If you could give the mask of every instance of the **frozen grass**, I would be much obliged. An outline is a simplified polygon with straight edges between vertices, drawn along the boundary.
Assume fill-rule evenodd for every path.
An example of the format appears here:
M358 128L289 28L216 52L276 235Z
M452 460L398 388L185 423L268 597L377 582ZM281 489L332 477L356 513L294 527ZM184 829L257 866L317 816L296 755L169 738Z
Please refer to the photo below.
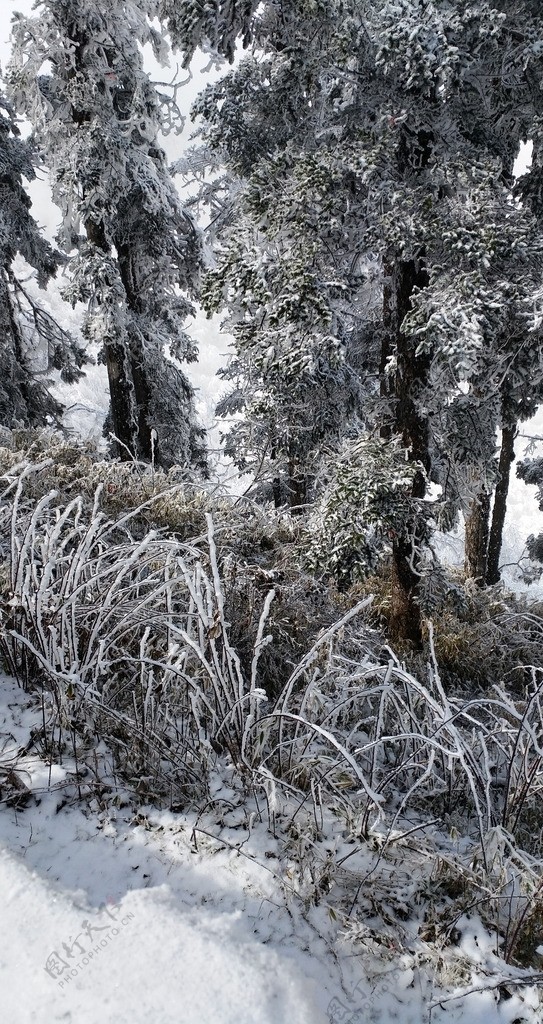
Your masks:
M275 695L269 692L265 655L274 644L269 629L278 587L272 584L262 594L241 656L229 616L225 578L243 596L249 567L233 546L218 549L211 499L190 510L203 532L183 541L175 531L152 527L157 507L175 517L182 535L188 488L144 472L131 484L141 498L129 508L105 511L107 484L70 496L78 470L57 453L34 462L5 453L0 518L4 537L2 652L11 672L40 708L41 722L31 741L50 764L71 763L77 796L115 807L121 792L177 810L199 808L193 835L217 839L216 820L233 814L231 829L217 836L225 848L240 849L239 828L250 834L256 821L279 841L280 877L306 909L323 906L356 945L377 951L389 935L392 954L423 961L445 985L467 982L469 971L457 945L466 915L476 913L492 950L492 978L499 973L522 987L535 981L542 920L541 879L541 798L543 669L537 664L524 666L525 687L511 696L501 679L471 697L447 692L441 680L432 623L428 623L428 664L415 673L379 642L367 623L372 598L366 597L316 634ZM24 769L14 760L6 789L12 807L25 806ZM242 515L231 504L231 537L241 536ZM217 796L216 779L228 777L229 796ZM283 572L279 589L288 589L291 579ZM484 972L474 973L476 985L482 984Z
M473 907L456 916L448 937L435 938L439 901L412 899L427 861L415 837L383 852L377 843L353 842L335 814L325 813L318 830L307 822L297 830L278 811L275 838L225 758L210 768L208 806L181 814L145 806L133 811L133 799L123 786L80 799L81 766L67 755L62 766L50 766L35 751L31 742L42 721L39 694L22 695L15 683L0 678L0 882L5 900L0 972L5 1012L14 1021L137 1024L197 1024L201 1022L279 1024L285 1020L315 1024L338 1024L350 1019L390 1024L399 1018L407 1024L499 1024L517 1019L536 1024L540 1018L536 973L506 966L496 952L496 940ZM14 770L26 792L26 808L10 800L3 777ZM437 891L438 880L426 871L426 886ZM402 916L398 893L401 884L405 903Z

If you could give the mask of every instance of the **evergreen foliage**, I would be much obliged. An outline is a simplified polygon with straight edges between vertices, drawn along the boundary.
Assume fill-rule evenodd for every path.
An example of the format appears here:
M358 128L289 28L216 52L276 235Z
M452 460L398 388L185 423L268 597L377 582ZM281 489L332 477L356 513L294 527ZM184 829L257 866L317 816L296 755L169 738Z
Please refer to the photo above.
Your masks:
M193 110L203 121L203 144L229 168L232 183L226 197L208 293L211 308L224 307L237 350L229 372L236 380L231 407L243 407L251 427L236 428L239 464L255 464L255 436L263 459L271 451L289 479L289 445L277 445L277 421L283 421L285 437L304 436L296 451L295 478L310 477L314 451L298 398L303 391L320 418L332 425L327 441L368 429L398 440L425 471L414 477L413 499L424 500L428 478L441 485L442 516L449 521L491 493L498 477L496 431L532 414L541 397L543 375L539 302L543 247L536 191L539 178L537 141L541 102L540 60L543 20L533 3L438 4L407 0L367 4L348 0L259 6L250 24L252 53L200 97ZM416 615L417 570L405 552L424 543L422 535L399 538L393 552L399 583ZM521 184L522 204L514 197L512 167L522 139L536 138L535 177ZM218 51L229 56L229 31L213 39ZM330 384L341 371L350 382L338 392ZM278 364L289 386L274 386ZM309 366L313 374L309 387L304 379ZM247 35L240 10L238 29ZM329 417L322 411L332 395Z
M197 229L180 203L159 144L160 108L158 96L143 69L142 45L150 43L158 59L164 60L167 47L151 23L157 5L144 2L130 4L112 3L105 9L90 0L83 2L44 0L35 18L15 18L13 58L8 79L15 104L29 117L50 174L54 199L63 214L60 237L67 252L72 252L72 282L66 293L71 301L87 301L86 336L102 343L111 394L111 427L120 442L118 455L153 460L165 466L177 463L205 465L202 432L195 423L192 388L175 360L192 360L197 353L183 326L186 316L193 311L185 293L193 291L199 274L200 246ZM178 395L179 403L171 403L172 392Z
M42 289L62 264L62 257L44 238L30 212L31 202L22 182L34 180L33 154L29 143L21 139L13 110L4 96L0 93L0 423L5 426L45 425L48 421L58 423L63 409L50 393L50 380L43 375L54 369L60 371L61 378L69 383L78 379L84 358L83 353L45 310L41 309L31 297L14 268L15 257L22 256L34 272L38 283Z
M331 479L312 515L313 540L310 551L310 561L315 571L334 573L341 588L347 587L357 578L362 578L375 570L384 556L390 553L393 539L398 533L402 533L413 520L422 516L420 503L411 497L415 473L423 471L421 466L406 460L406 453L395 442L364 438L344 443L329 472Z
M516 422L534 413L543 389L541 290L543 251L538 185L539 49L543 20L531 2L440 5L409 0L373 4L342 0L274 4L145 0L100 11L94 2L41 0L35 19L16 18L10 85L15 100L29 115L52 176L54 195L63 213L61 237L73 260L69 299L87 301L86 335L102 343L112 398L108 426L118 438L121 457L143 458L163 466L204 464L200 433L194 421L192 389L175 361L196 356L183 324L200 284L202 250L193 219L180 206L159 143L161 101L143 70L142 47L150 43L158 60L167 59L166 32L187 64L198 46L235 67L200 95L192 111L200 120L200 144L176 168L211 172L194 204L210 206L213 255L199 294L208 312L224 311L236 350L221 374L232 384L217 411L235 419L225 449L237 466L255 477L254 493L297 511L314 503L322 543L317 562L342 577L341 559L366 572L388 551L397 601L395 634L422 643L421 601L428 578L428 542L435 524L450 527L461 510L467 518L466 567L480 582L497 580L502 526ZM385 531L368 495L388 493L389 461L408 468L409 485ZM521 141L535 138L535 169L515 188L511 169ZM493 526L489 522L493 489L496 493ZM240 43L250 54L234 61ZM323 471L323 452L331 453L329 469ZM495 438L502 427L502 453Z

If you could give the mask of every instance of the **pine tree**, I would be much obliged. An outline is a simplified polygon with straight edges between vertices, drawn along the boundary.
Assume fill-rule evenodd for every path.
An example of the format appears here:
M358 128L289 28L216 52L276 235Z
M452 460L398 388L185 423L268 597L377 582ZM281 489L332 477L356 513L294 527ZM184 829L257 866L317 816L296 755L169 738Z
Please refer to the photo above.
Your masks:
M309 104L304 109L306 120L301 123L294 114L299 83L289 64L277 85L279 93L271 102L268 90L269 65L256 56L245 61L223 81L207 89L193 109L203 122L203 150L194 159L224 160L231 177L217 214L217 189L203 191L213 204L214 268L208 275L202 298L209 311L228 310L225 324L235 340L235 356L223 372L225 379L234 381L234 389L220 405L222 415L243 411L243 421L233 426L227 449L241 468L257 470L278 504L286 502L296 507L309 499L322 450L358 433L376 394L379 353L377 333L379 294L376 259L359 233L359 200L349 146L339 159L333 137L318 147L315 141L316 126ZM350 189L350 217L345 214L345 188Z
M412 514L399 522L391 544L395 584L392 631L420 644L419 561L433 516L450 524L459 507L465 512L492 491L497 478L496 427L506 427L541 395L540 327L533 313L541 271L543 248L535 200L520 206L513 197L511 169L522 138L538 136L541 101L538 72L543 20L534 3L422 3L412 0L372 4L350 0L318 0L310 3L262 4L248 22L245 8L239 11L239 32L251 35L254 52L218 85L207 90L195 110L205 120L204 143L223 159L237 182L236 205L218 248L218 274L222 276L222 301L237 324L237 365L246 372L261 364L256 386L268 385L277 345L269 345L269 320L294 349L291 367L312 365L315 338L333 337L338 360L354 370L344 343L349 316L360 311L361 284L355 272L377 258L381 264L382 315L371 331L358 328L365 345L358 388L366 396L365 425L393 443L400 440L417 470L412 483ZM231 57L232 21L221 34L219 17L214 31L205 28L209 43ZM285 297L287 275L275 270L292 260L297 286ZM427 501L429 479L442 486L440 503ZM349 430L348 415L335 417L340 430ZM377 366L380 386L369 386ZM375 337L382 350L376 360Z
M361 336L352 329L353 316L331 318L317 253L310 257L306 239L283 248L280 241L255 234L253 245L249 246L238 222L218 254L216 269L209 274L203 298L210 312L228 306L229 315L225 323L235 340L236 354L221 374L226 380L234 381L234 388L218 406L218 414L231 415L243 411L243 419L230 430L226 449L241 470L255 472L261 494L272 494L277 507L286 503L295 509L308 502L323 448L338 443L347 431L356 434L360 431L363 397L360 379L354 367Z
M200 244L195 224L181 207L158 141L160 114L158 95L143 70L141 46L150 42L158 58L165 59L165 44L151 22L158 5L141 0L128 6L115 1L105 7L90 0L42 0L37 17L15 19L13 60L10 69L10 88L18 107L28 115L51 176L54 200L62 211L61 241L68 252L76 251L71 261L72 283L66 294L73 301L87 301L86 336L101 343L110 386L110 422L121 458L139 458L168 467L174 463L204 465L202 432L195 423L192 388L176 361L196 358L195 347L183 328L186 316L194 310L185 296L196 286L200 262Z
M53 369L59 370L63 381L72 382L78 379L85 355L47 311L36 304L15 271L14 262L18 254L34 269L39 286L43 289L62 263L62 257L44 238L30 212L31 201L24 187L23 176L28 182L35 178L30 143L21 139L12 108L0 93L0 423L8 427L38 425L61 422L62 407L49 390L50 381L43 374Z

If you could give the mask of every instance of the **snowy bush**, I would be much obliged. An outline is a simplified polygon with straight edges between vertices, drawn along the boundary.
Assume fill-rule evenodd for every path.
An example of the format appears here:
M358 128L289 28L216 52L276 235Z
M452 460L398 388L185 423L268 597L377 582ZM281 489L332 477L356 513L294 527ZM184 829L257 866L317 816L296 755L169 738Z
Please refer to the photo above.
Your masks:
M313 541L310 550L309 560L314 570L334 574L342 586L357 578L362 578L377 567L385 552L390 551L392 537L404 529L407 522L420 515L418 504L410 495L414 477L422 469L417 463L406 461L406 452L395 443L373 438L364 438L346 442L330 467L330 480L312 515Z
M282 531L270 521L265 529L261 512L236 512L233 500L215 499L168 474L98 460L91 448L33 434L30 450L36 461L13 447L0 449L3 491L0 501L0 518L8 541L2 569L3 624L0 641L6 664L27 690L41 685L54 712L45 738L48 754L62 754L67 737L74 746L104 735L116 751L119 767L141 787L143 774L158 799L175 787L184 795L206 785L205 763L210 751L227 751L236 765L252 766L257 735L248 728L265 696L259 660L270 641L264 630L274 596L275 574L263 565ZM278 616L274 627L280 653L275 662L268 656L264 678L279 690L290 672L277 662L289 648L289 633L295 634L294 650L308 624L288 621L289 598L277 594ZM219 525L222 548L218 556L211 507ZM229 637L237 637L238 654ZM237 620L231 625L227 618L233 612Z

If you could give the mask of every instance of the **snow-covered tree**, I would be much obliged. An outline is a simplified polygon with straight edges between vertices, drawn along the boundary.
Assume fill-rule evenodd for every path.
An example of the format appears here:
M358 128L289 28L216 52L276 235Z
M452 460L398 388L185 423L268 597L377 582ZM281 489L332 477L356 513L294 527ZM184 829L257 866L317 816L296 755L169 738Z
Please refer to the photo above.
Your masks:
M543 458L540 456L536 458L526 458L519 463L517 467L517 475L527 484L536 485L538 489L537 497L540 510L543 511ZM543 532L536 535L532 534L527 538L527 548L530 558L538 562L543 563Z
M210 311L228 307L227 326L235 339L236 353L221 375L235 384L217 409L221 415L244 414L228 434L227 451L241 469L255 473L260 488L271 487L276 505L289 504L293 509L307 503L323 448L339 442L346 432L359 433L364 399L361 378L354 366L364 345L352 309L332 317L327 293L335 284L324 280L322 260L316 245L310 254L306 235L286 246L270 232L256 232L249 245L245 231L255 230L246 220L242 227L238 222L218 253L216 269L208 275L203 298Z
M418 469L412 480L413 515L403 516L392 542L396 608L391 619L393 631L418 643L422 632L417 602L419 553L428 529L421 526L421 512L450 523L460 507L467 513L490 496L498 475L496 431L530 410L541 394L540 326L534 310L543 259L543 247L535 200L521 206L513 196L512 166L522 138L538 137L541 111L540 52L543 42L543 18L534 2L456 2L310 0L300 3L262 3L250 19L246 6L224 5L213 29L201 22L202 39L231 58L232 14L237 10L239 38L250 35L254 51L218 85L209 88L195 108L204 121L204 144L220 154L238 182L235 208L225 220L217 256L217 275L236 338L238 367L260 367L256 385L267 384L277 351L291 368L313 366L325 339L329 338L337 361L356 373L365 400L364 425L395 445L399 440ZM378 324L360 316L368 265L377 258L381 268L382 309ZM357 367L348 357L349 316L365 346ZM194 5L188 2L193 35L179 29L179 44L194 46ZM347 393L341 415L333 413L338 430L350 430ZM427 502L428 480L442 485L441 502ZM181 26L184 4L177 4L177 24ZM292 261L293 277L279 269Z
M200 241L193 221L181 207L159 143L160 105L157 93L143 69L142 45L150 44L159 60L165 58L165 43L152 23L159 4L146 0L126 4L117 0L105 5L94 0L42 0L35 18L16 17L14 25L14 53L8 76L14 102L28 116L51 177L53 197L63 214L59 238L72 257L69 299L88 302L85 336L100 342L108 374L111 401L109 425L119 442L118 455L153 460L166 467L175 463L204 465L202 432L195 423L192 388L177 362L196 358L194 345L184 330L184 320L193 310L186 296L196 285L200 261Z
M279 95L269 98L269 65L256 53L222 81L208 88L193 107L202 120L203 149L194 159L222 159L231 172L230 189L225 186L221 209L216 188L202 190L211 207L215 265L207 277L202 297L209 311L227 309L226 326L235 339L235 355L222 374L235 385L218 409L223 415L243 411L243 418L230 433L227 448L240 467L258 472L258 479L273 488L275 502L297 506L307 502L323 448L338 444L344 435L357 436L366 417L378 388L379 340L377 334L379 308L378 263L359 230L362 214L353 173L350 146L339 155L333 137L317 140L319 117L302 98L298 99L306 118L293 115L301 85L289 66L277 86ZM345 190L350 192L350 215L345 212Z
M84 357L83 353L47 311L37 304L13 266L17 255L22 256L33 270L40 287L44 287L62 263L62 257L44 238L30 212L31 201L25 189L23 178L30 182L35 176L30 145L20 137L13 110L0 93L0 423L5 426L42 425L59 420L62 408L51 394L46 374L53 369L59 370L64 381L71 382L77 380Z

